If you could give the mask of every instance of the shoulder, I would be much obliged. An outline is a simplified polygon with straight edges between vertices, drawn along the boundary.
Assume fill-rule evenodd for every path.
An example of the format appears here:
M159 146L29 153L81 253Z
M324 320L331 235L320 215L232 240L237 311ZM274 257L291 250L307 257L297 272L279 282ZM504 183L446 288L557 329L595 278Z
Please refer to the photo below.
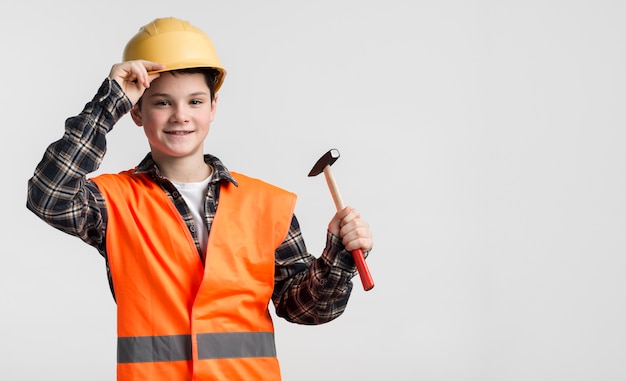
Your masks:
M238 187L249 188L253 187L259 189L264 189L275 192L279 193L294 194L290 191L270 183L263 180L236 172L231 172L231 174L238 184Z
M134 168L116 173L101 174L94 177L91 180L98 185L99 188L129 187L140 186L144 187L152 183L149 175L145 173L136 173Z

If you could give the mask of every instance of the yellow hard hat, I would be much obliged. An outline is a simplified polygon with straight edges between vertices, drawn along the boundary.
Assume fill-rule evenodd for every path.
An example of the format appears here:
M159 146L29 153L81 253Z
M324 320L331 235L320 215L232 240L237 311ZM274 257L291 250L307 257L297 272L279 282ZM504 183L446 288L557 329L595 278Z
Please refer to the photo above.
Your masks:
M188 22L174 17L158 18L140 28L139 32L128 42L124 50L123 61L142 59L164 64L166 68L154 72L170 71L179 69L208 67L216 69L219 73L214 84L214 91L217 92L220 88L227 71L222 67L212 42L208 35Z

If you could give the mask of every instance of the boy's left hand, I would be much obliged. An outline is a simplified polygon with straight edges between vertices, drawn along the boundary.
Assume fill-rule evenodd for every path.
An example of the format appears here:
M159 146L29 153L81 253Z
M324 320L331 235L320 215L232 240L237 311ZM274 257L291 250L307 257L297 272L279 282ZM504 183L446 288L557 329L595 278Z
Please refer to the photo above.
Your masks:
M335 235L341 237L344 246L347 251L352 251L360 248L363 252L367 252L371 250L373 246L373 241L372 234L369 228L369 224L360 217L360 213L352 207L347 206L336 212L333 218L328 225L328 230Z

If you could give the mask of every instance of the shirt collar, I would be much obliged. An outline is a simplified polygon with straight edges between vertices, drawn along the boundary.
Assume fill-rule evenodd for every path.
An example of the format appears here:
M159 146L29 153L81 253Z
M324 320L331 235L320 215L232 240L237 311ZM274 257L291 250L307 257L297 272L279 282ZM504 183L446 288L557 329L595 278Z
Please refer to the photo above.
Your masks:
M216 157L209 154L204 154L204 161L214 169L213 176L212 174L211 182L220 182L223 180L228 181L237 186L239 186L237 182L223 163ZM134 174L144 173L148 173L159 179L164 179L160 172L150 153L148 153L135 169Z

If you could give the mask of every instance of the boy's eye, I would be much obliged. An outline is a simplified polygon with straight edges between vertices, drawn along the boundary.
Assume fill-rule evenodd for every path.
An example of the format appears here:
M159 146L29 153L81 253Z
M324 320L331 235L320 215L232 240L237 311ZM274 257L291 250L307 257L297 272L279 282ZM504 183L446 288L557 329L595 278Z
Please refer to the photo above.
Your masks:
M170 104L170 102L166 100L159 100L155 102L155 105L160 106L166 106Z
M198 99L195 99L191 100L190 104L194 105L198 105L204 103L200 100Z

